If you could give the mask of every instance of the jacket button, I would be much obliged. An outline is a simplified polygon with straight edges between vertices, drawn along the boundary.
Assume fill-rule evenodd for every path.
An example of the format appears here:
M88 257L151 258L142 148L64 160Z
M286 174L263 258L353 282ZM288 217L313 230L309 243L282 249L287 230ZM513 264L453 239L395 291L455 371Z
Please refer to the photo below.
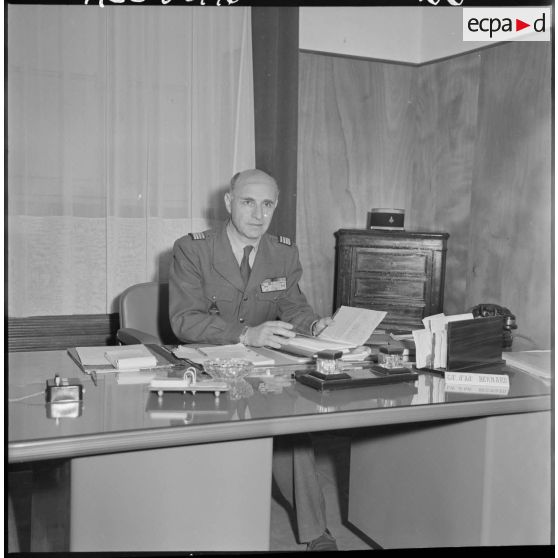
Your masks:
M244 318L239 318L239 322L242 323L244 323L245 319L244 321Z
M246 301L248 301L248 296L244 296L243 300Z

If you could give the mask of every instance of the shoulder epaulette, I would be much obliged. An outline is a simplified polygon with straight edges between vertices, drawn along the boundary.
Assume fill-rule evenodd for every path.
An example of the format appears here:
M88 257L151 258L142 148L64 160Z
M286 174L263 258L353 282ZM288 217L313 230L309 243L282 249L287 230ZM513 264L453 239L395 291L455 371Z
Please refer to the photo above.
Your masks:
M203 232L198 232L194 233L189 233L189 236L194 240L202 240L206 238L205 233Z
M290 238L288 237L279 235L278 238L278 242L282 244L284 244L290 246L292 245L292 242Z

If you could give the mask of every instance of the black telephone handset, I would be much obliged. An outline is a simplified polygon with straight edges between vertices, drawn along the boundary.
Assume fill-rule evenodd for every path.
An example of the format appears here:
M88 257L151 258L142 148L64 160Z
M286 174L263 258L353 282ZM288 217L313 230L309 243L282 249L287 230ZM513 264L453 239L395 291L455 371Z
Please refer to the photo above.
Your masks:
M503 321L503 347L506 348L511 347L513 341L512 330L517 329L516 318L514 314L507 308L493 303L486 303L475 306L470 310L475 318L501 316Z

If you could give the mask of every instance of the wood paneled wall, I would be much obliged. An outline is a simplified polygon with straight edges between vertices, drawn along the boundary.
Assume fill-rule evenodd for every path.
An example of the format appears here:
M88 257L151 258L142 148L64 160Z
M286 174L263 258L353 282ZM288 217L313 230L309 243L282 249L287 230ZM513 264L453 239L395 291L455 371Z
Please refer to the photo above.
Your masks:
M119 327L119 313L109 314L39 316L20 318L7 318L8 351L64 350L70 347L114 345L118 344L116 334Z
M400 207L406 209L406 229L450 232L447 259L445 313L462 312L481 302L494 302L508 307L516 313L519 326L514 343L515 349L550 348L551 300L551 47L545 43L507 43L419 67L300 52L299 140L297 238L304 270L302 286L317 311L325 315L332 311L335 251L334 232L340 228L365 227L368 210L373 207Z

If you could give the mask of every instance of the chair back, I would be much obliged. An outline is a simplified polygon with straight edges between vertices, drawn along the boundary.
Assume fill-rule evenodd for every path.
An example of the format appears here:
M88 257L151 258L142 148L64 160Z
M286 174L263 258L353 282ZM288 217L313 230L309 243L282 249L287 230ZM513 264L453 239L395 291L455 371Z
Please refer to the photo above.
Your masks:
M177 344L178 340L172 331L169 318L169 294L168 283L148 282L134 285L126 289L120 297L120 328L133 328L154 336L159 339L162 344Z

